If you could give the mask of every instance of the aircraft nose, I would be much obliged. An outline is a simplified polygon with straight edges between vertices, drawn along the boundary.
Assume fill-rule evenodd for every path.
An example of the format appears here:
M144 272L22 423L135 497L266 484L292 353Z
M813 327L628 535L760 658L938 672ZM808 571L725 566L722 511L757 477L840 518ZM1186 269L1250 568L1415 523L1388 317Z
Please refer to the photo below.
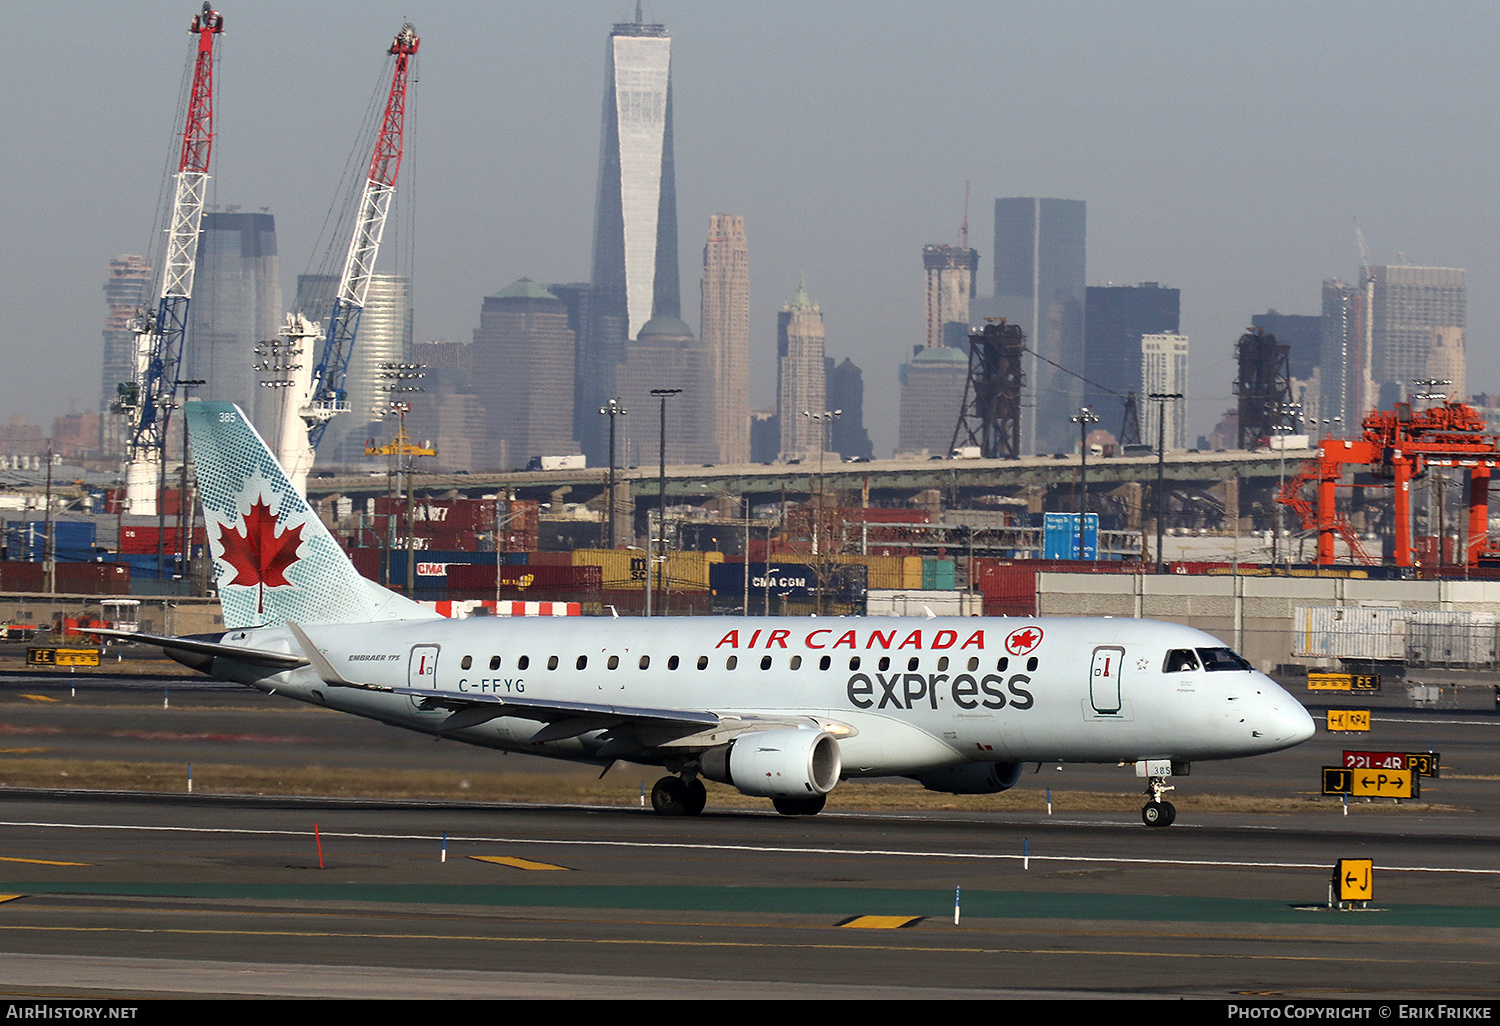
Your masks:
M1279 689L1280 693L1272 702L1267 712L1267 729L1264 736L1278 748L1287 748L1303 743L1314 736L1316 729L1315 721L1299 701L1283 690Z

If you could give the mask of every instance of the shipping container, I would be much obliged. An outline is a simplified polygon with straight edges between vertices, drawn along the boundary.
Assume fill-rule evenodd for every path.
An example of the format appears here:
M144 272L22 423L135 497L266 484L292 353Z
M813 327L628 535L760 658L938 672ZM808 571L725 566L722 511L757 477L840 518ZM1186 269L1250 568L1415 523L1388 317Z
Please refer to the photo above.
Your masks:
M1293 611L1292 655L1304 657L1383 662L1403 662L1406 655L1406 637L1409 611L1392 608L1346 607L1297 607Z
M60 561L79 562L92 561L96 556L96 525L95 521L55 520L50 525L53 541L53 558ZM8 521L5 525L6 557L11 560L39 561L45 558L47 522L41 519L26 521Z
M871 589L866 595L866 614L871 616L924 617L929 615L944 616L980 616L984 609L984 598L980 594L950 590L891 590Z

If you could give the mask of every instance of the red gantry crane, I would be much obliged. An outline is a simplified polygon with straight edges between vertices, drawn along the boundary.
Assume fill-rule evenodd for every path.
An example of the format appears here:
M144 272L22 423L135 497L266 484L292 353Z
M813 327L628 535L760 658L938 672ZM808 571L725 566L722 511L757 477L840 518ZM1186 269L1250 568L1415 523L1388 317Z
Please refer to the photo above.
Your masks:
M116 410L129 416L126 476L126 508L131 513L155 515L171 412L175 404L177 376L186 332L213 137L213 73L215 40L223 29L223 17L206 2L188 31L198 37L173 199L165 253L160 273L159 302L154 314L143 309L133 326L136 335L135 374L133 381L122 384Z
M1344 537L1355 557L1366 563L1375 563L1359 545L1358 538L1336 509L1336 490L1346 465L1364 466L1377 476L1394 481L1395 525L1394 562L1399 567L1412 567L1410 482L1430 468L1456 467L1469 471L1467 537L1463 547L1465 563L1476 566L1488 543L1488 490L1492 472L1500 458L1500 435L1490 433L1481 415L1465 402L1447 401L1441 405L1417 411L1409 402L1398 403L1393 411L1372 410L1364 419L1362 439L1323 439L1317 456L1282 488L1278 501L1296 510L1305 529L1318 529L1317 566L1330 566L1335 560L1335 533ZM1304 485L1317 483L1316 506L1301 496Z

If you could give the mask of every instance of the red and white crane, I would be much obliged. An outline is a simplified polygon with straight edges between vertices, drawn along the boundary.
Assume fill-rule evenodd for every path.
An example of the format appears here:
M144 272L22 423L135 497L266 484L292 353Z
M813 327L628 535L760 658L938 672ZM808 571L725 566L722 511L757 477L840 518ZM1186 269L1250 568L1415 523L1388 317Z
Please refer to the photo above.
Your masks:
M387 52L395 57L393 73L380 127L332 311L315 366L308 360L297 360L306 339L318 335L317 325L299 314L290 315L282 334L287 337L291 355L285 368L291 376L287 387L283 387L277 454L293 484L304 493L316 448L331 417L351 409L344 385L401 162L408 79L420 41L412 24L404 23Z
M172 206L160 279L159 301L155 312L142 310L133 327L136 337L134 381L122 385L116 409L129 417L126 475L126 510L131 513L155 515L171 412L175 404L177 377L186 331L213 138L213 90L214 42L223 29L223 17L206 2L188 31L198 37Z

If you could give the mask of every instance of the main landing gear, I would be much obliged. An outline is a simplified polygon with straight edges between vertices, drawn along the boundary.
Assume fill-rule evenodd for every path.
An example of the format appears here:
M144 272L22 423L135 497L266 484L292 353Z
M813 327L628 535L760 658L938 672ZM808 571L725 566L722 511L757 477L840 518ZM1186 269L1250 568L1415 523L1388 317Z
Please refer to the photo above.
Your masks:
M695 816L702 812L706 803L706 789L700 778L674 775L667 775L658 780L653 787L651 795L652 807L656 813L668 816ZM772 803L778 813L788 816L812 816L822 811L826 803L826 795L815 795L808 797L772 797Z
M1147 792L1152 797L1144 806L1141 813L1143 822L1147 827L1168 827L1175 821L1176 810L1172 804L1161 799L1164 793L1175 788L1166 783L1166 778L1155 776L1149 778Z
M665 776L657 781L653 787L651 797L653 809L659 814L670 816L691 816L701 814L706 804L706 787L696 776L689 779L677 776Z

